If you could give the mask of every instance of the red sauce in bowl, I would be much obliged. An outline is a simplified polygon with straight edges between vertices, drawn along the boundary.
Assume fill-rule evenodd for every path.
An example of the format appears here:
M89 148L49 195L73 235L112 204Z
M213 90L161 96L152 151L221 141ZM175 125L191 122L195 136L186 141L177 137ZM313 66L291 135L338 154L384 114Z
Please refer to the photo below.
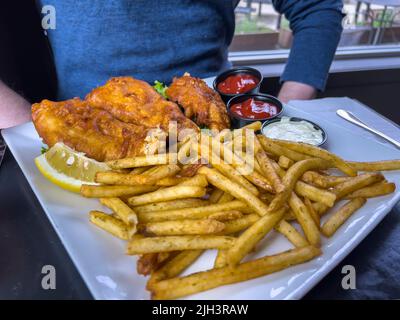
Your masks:
M234 104L230 107L230 112L242 118L253 119L259 120L260 119L265 119L273 117L279 113L279 110L277 106L269 102L253 99L255 98L248 98L242 102Z
M238 74L234 74L229 76L218 84L217 87L220 92L224 94L236 94L245 93L255 88L259 84L259 79L251 74L240 73Z

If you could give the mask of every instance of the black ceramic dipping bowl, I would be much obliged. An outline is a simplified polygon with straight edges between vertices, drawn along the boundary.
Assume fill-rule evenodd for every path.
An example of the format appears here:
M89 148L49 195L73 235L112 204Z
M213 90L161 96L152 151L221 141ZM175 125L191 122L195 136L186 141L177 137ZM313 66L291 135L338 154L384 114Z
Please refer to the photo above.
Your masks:
M321 127L315 123L307 119L295 117L289 117L290 119L290 121L298 122L303 121L305 121L311 124L316 129L321 131L322 133L322 141L318 144L314 145L316 146L320 146L324 145L327 140L327 134L325 130ZM280 116L269 121L264 122L261 129L261 133L264 134L263 131L264 128L272 123L276 122L281 121L281 120Z
M218 92L220 95L223 101L226 103L232 98L240 94L251 93L257 93L259 92L259 88L263 79L263 78L260 72L256 69L249 67L237 67L225 71L220 74L214 79L213 86L214 90ZM255 77L259 80L256 86L250 90L237 94L229 94L221 92L218 88L218 84L223 81L227 78L232 75L236 75L237 74L249 74Z
M281 115L283 111L283 104L277 98L270 95L255 93L257 94L252 93L246 94L238 95L230 99L227 104L227 108L232 124L234 128L239 128L256 121L260 121L262 122L273 119ZM264 101L272 104L276 106L278 110L277 114L271 117L254 119L239 116L238 114L231 112L231 107L235 104L242 102L251 98L260 101Z

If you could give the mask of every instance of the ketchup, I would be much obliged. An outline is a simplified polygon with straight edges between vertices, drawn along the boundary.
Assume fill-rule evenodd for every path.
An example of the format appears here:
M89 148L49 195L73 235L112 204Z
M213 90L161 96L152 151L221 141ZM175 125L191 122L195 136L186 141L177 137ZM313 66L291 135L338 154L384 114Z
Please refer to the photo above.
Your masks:
M242 102L231 105L230 111L240 117L250 119L263 119L270 118L278 114L278 110L277 106L271 103L260 100L256 100L253 98L249 98Z
M251 90L256 87L259 82L259 79L251 74L240 73L238 74L234 74L229 76L218 84L217 87L220 92L226 94L238 94L247 92Z

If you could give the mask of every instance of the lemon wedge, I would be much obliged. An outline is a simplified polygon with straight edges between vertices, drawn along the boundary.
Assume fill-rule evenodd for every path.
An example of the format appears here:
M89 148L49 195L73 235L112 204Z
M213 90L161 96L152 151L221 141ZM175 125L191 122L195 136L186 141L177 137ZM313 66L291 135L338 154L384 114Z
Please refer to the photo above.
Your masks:
M82 153L76 151L62 143L57 143L43 154L34 160L36 165L41 173L50 181L64 189L74 192L79 192L82 184L97 184L94 180L96 172L110 170L107 164L95 160L87 157Z

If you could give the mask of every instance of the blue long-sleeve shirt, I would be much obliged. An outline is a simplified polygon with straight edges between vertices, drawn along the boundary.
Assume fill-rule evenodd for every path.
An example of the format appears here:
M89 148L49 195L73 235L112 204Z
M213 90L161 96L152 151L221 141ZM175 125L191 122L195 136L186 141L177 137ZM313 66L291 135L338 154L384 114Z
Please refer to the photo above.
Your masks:
M129 75L151 82L157 80L169 83L174 76L180 76L186 71L197 77L205 77L212 76L229 67L228 56L228 47L234 35L235 22L234 11L237 0L161 0L157 1L135 0L45 0L40 0L38 4L54 6L55 12L55 29L47 30L54 57L58 80L59 99L66 99L76 96L83 97L93 88L103 84L111 76ZM334 0L276 0L272 2L278 12L285 14L290 23L295 36L288 63L282 77L282 81L292 80L309 84L320 90L324 88L329 68L341 33L342 1Z

